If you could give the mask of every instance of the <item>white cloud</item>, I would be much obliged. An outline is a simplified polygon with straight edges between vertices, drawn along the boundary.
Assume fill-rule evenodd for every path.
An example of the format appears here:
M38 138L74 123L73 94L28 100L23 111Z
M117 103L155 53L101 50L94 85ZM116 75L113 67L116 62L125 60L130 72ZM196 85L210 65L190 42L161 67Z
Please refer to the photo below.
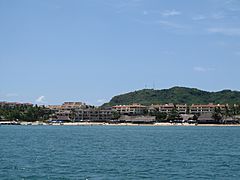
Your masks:
M224 4L224 8L228 10L233 12L240 11L239 4L240 6L240 4L239 0L226 0Z
M206 19L213 20L219 20L225 18L225 15L221 12L217 12L219 13L214 13L210 15L202 15L202 14L194 16L194 17L191 19L195 21L208 20Z
M193 70L199 72L206 72L212 71L216 70L213 68L209 68L197 66L198 67L194 67Z
M145 20L137 19L133 19L135 22L147 25L151 25L153 24L160 25L167 28L180 29L186 29L190 28L189 26L180 24L174 22L162 20L149 21Z
M206 70L205 68L201 67L194 67L194 71L203 72L207 71Z
M100 99L96 101L99 103L105 103L106 101L106 99Z
M44 100L46 99L45 96L41 96L36 99L36 103L42 104L47 102Z
M207 17L203 15L198 15L192 18L192 19L196 21L205 20Z
M174 10L167 10L161 13L162 15L162 16L166 17L173 16L181 15L182 13L178 11Z
M185 28L187 27L173 22L167 21L159 20L157 21L156 22L156 23L167 27L181 29L181 28Z
M230 36L240 36L240 28L211 28L207 29L208 32L213 33L225 35Z
M225 18L225 15L222 13L216 13L212 14L211 18L215 19L216 20Z

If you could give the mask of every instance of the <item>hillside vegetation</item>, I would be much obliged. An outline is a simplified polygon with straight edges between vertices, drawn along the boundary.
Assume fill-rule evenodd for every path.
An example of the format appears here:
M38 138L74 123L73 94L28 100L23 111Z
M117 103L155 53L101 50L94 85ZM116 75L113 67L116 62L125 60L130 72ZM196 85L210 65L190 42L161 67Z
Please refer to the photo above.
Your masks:
M172 87L174 88L158 90L150 89L145 89L132 92L116 96L111 99L109 103L106 103L102 105L105 107L117 105L126 105L134 103L137 103L145 105L158 104L174 103L175 104L206 104L210 103L219 104L240 104L240 92L238 91L225 90L217 92L211 92L200 90L195 88L177 87Z

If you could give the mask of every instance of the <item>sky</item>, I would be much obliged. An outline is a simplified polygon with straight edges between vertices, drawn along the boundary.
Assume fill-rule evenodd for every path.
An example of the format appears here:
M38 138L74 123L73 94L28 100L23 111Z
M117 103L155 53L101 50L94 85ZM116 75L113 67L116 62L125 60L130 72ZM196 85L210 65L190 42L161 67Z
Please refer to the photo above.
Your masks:
M60 104L65 101L80 101L95 105L99 105L110 100L113 96L124 93L147 88L161 89L176 86L192 87L210 91L218 91L224 89L240 90L239 76L240 78L240 0L180 0L62 0L0 0L0 101L9 101L28 102L40 104Z

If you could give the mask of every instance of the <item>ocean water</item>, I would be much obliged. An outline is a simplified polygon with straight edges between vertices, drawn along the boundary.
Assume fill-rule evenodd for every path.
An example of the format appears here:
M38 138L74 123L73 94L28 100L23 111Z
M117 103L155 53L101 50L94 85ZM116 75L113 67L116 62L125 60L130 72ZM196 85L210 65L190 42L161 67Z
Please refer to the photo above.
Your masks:
M0 179L104 179L240 179L240 127L179 127L119 126L0 126Z

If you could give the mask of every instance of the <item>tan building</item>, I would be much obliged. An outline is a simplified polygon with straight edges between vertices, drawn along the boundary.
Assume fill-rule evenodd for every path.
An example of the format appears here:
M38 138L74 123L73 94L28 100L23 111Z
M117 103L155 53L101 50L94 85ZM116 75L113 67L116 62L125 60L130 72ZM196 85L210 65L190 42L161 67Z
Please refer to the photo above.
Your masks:
M86 104L81 102L64 102L62 106L63 107L67 109L67 108L70 109L77 108L81 108L86 107Z
M117 105L112 107L113 110L119 112L120 114L129 115L136 115L141 114L145 111L143 110L147 110L147 107L140 104L134 104L130 105Z
M162 113L170 113L174 108L175 107L174 104L170 103L171 104L166 104L152 105L153 108Z
M108 110L94 109L82 109L84 110L80 110L76 112L76 120L81 121L81 120L86 121L107 121L112 120L113 116L112 118L112 110Z
M214 112L215 108L221 108L219 109L224 110L227 105L215 104L212 103L208 104L197 104L199 105L192 104L189 109L189 113L192 114L199 114L210 113Z
M151 107L149 108L154 109L158 111L163 113L167 113L167 114L171 112L174 108L175 109L181 114L186 114L187 112L187 108L188 108L186 104L180 105L182 104L173 105L175 104L169 103L171 104L156 105L151 105Z
M74 111L72 110L61 110L57 112L56 113L57 119L59 120L63 120L80 121L107 121L112 120L112 112L113 111L109 110L91 109L93 108L89 109L78 109Z
M48 108L55 111L61 111L59 110L65 111L69 111L73 109L81 109L86 108L87 105L85 103L79 102L65 102L61 105L49 105Z
M58 120L81 121L105 121L112 120L112 110L104 110L92 107L93 106L89 106L84 103L78 102L65 102L61 105L52 105L47 107L55 112L55 116L56 116Z
M187 114L188 107L187 104L182 104L184 105L179 104L177 106L176 104L177 111L181 114Z

